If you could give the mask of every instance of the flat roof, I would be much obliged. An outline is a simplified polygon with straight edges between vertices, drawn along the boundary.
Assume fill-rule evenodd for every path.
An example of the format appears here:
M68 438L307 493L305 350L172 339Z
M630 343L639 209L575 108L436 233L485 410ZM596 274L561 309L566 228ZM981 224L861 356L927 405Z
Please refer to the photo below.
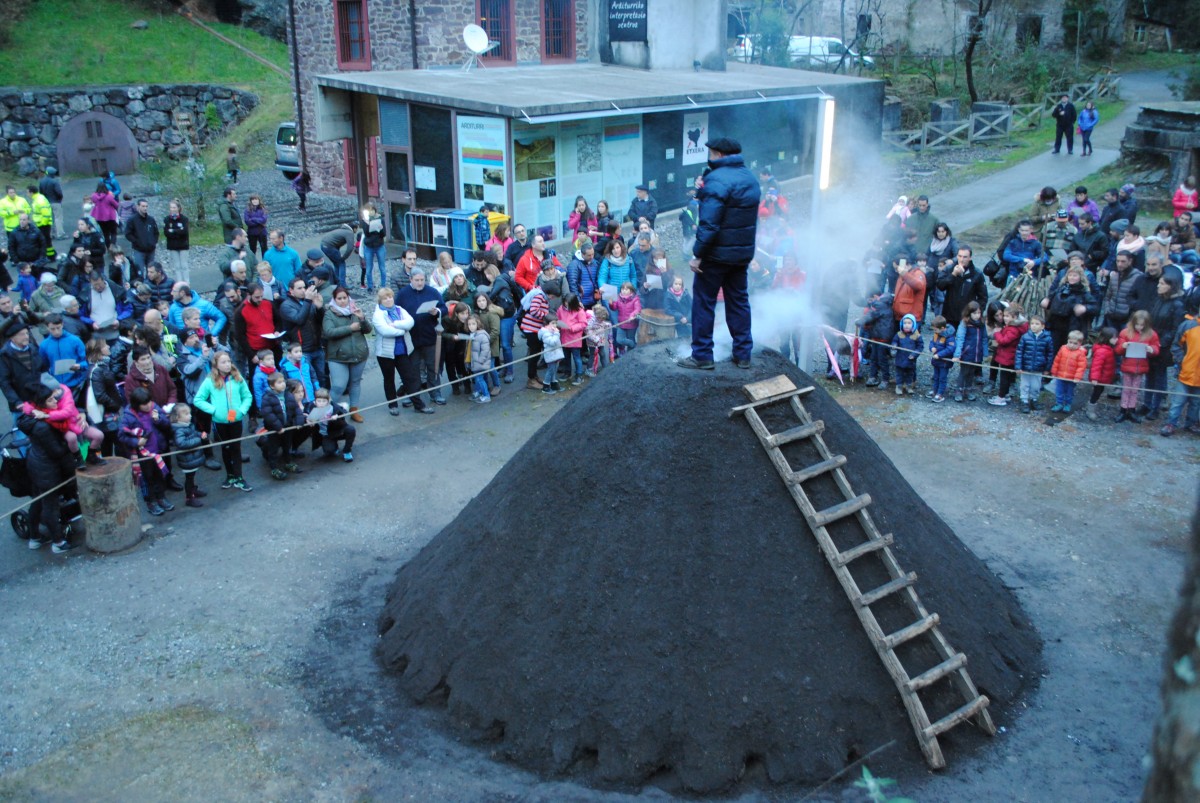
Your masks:
M646 70L614 65L587 63L490 68L406 70L335 73L315 76L317 84L325 87L534 122L542 118L642 112L662 107L701 107L789 99L852 84L872 83L876 80L826 73L728 62L726 71Z

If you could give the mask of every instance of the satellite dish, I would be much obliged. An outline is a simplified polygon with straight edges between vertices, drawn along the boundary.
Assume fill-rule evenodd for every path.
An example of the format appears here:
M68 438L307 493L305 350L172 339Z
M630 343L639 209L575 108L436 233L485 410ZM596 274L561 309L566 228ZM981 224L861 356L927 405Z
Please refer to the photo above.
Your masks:
M463 38L466 45L474 54L479 55L485 52L489 49L489 38L485 30L480 26L476 24L468 24L463 30Z
M482 63L479 56L496 47L499 43L490 41L487 32L480 26L476 24L469 24L463 28L463 40L471 54L465 61L463 65L463 71L471 70L477 63L482 67Z

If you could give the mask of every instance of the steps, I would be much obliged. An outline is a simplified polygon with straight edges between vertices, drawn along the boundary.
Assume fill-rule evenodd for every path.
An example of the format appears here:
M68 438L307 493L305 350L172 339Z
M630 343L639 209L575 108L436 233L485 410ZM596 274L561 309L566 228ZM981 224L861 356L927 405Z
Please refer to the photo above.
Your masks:
M745 386L752 402L731 408L729 416L740 414L746 419L799 508L886 670L892 678L911 721L920 747L930 767L938 770L946 764L937 736L969 720L990 736L997 732L987 710L990 700L979 693L966 669L967 655L954 650L940 631L940 614L927 612L916 591L917 573L904 571L892 551L894 535L880 533L870 515L871 496L854 492L843 470L849 460L843 455L833 453L824 442L824 421L813 420L799 400L813 388L799 389L785 375ZM947 679L964 704L940 719L931 721L918 692ZM897 596L914 616L911 624L885 635L870 606ZM895 649L923 638L941 659L940 663L912 676L902 663ZM803 488L805 482L830 474L845 500L818 511ZM891 580L863 593L847 567L855 561L878 560ZM757 412L764 407L785 402L790 405L800 424L778 433L771 433ZM779 447L800 440L810 440L822 459L809 466L793 469ZM835 545L826 527L832 523L853 520L864 540L844 552Z

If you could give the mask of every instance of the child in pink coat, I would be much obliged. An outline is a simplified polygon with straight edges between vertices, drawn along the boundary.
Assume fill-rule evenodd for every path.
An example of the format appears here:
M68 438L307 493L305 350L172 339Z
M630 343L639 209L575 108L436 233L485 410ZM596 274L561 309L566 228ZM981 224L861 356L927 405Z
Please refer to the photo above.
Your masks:
M641 309L641 302L631 282L624 282L621 286L618 297L612 301L612 307L617 317L617 322L614 328L615 348L617 356L636 346L636 335Z
M86 464L102 465L106 462L100 457L100 450L104 440L103 433L95 427L88 424L85 416L79 413L71 393L61 385L54 395L46 399L46 407L40 407L26 401L21 405L24 413L38 419L46 420L52 427L63 434L69 449L75 459L77 468L85 468ZM89 454L85 463L80 451L79 436L85 437L89 444Z
M557 313L563 348L567 357L571 362L572 384L576 386L582 384L584 372L582 356L583 338L588 326L588 314L577 295L568 291Z

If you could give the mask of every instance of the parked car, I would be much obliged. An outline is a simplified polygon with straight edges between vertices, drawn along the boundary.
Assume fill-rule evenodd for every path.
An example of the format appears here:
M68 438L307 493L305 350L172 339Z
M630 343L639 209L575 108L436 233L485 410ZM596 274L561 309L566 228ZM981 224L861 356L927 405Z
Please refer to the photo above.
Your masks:
M839 39L831 37L797 36L789 37L788 50L789 60L794 64L805 67L834 68L841 62L848 66L860 65L869 69L875 67L872 57L862 55L846 47ZM734 60L748 63L755 58L755 45L759 38L757 35L738 35L732 50L732 56Z
M871 57L862 55L846 47L839 38L828 37L793 36L789 38L788 52L789 58L793 63L805 66L826 67L836 67L840 62L848 66L861 65L868 68L874 68L874 62Z
M300 172L297 126L294 121L279 123L276 134L275 151L275 167L283 172L284 176L289 180L294 179Z
M757 37L742 34L736 37L735 43L732 52L733 59L741 62L748 63L752 60L754 52L754 41Z

